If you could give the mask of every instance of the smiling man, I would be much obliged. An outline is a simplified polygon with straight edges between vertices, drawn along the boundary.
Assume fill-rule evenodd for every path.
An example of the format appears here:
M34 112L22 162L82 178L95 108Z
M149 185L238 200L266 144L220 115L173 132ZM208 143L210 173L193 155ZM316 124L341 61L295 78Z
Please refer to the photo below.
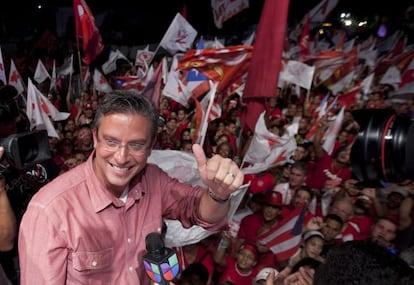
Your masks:
M150 284L150 279L145 274L142 260L145 253L145 237L152 232L161 232L164 218L180 220L184 227L189 227L195 224L210 230L217 230L226 225L230 194L239 188L243 181L243 174L233 161L217 155L207 160L200 145L194 145L193 150L198 166L200 176L207 188L184 184L170 177L157 166L147 163L156 136L158 123L158 114L155 107L145 97L129 94L106 94L101 100L96 113L93 128L94 151L85 163L63 174L40 190L32 199L22 221L19 237L19 254L21 270L21 284L41 285L52 284Z

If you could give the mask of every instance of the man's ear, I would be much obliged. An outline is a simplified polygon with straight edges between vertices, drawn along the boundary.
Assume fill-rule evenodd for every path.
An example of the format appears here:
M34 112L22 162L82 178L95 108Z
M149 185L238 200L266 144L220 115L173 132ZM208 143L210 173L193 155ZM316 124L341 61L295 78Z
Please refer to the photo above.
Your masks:
M93 143L94 148L96 148L97 142L98 142L97 137L98 133L97 135L97 129L92 129Z

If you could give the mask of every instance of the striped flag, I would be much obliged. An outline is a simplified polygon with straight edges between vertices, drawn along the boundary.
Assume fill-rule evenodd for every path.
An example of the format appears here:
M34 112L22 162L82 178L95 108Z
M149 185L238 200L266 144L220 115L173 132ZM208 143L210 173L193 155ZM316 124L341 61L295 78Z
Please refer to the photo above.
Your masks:
M284 261L291 257L298 249L300 245L301 239L302 229L306 212L306 206L296 208L290 215L283 219L278 223L271 229L263 234L259 236L259 242L264 245L272 251L278 261Z
M203 95L208 91L210 87L209 86L208 78L201 72L194 68L193 68L189 70L188 69L186 76L186 82L184 82L187 87L196 98L197 98ZM197 50L203 50L204 48L204 40L201 38L197 44Z

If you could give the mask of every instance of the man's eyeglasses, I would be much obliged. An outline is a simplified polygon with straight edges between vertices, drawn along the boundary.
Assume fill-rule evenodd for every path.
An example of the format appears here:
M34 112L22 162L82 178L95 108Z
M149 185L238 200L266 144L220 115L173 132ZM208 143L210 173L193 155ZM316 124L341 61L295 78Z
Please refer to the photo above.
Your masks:
M102 142L104 147L109 151L117 152L120 148L126 147L129 153L135 155L141 155L145 153L148 147L147 144L143 143L132 142L124 144L116 140L109 138L104 138L102 139L98 139L98 142Z

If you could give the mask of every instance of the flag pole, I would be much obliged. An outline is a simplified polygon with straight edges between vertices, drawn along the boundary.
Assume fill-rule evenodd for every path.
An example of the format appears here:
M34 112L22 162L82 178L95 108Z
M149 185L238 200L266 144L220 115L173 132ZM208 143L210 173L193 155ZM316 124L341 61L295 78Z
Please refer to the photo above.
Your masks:
M217 82L213 83L210 82L212 81L209 81L211 90L210 91L210 95L209 104L207 108L205 116L202 124L202 128L200 131L201 135L202 134L200 142L200 145L203 146L205 140L208 123L208 119L214 100L215 97L218 84Z

